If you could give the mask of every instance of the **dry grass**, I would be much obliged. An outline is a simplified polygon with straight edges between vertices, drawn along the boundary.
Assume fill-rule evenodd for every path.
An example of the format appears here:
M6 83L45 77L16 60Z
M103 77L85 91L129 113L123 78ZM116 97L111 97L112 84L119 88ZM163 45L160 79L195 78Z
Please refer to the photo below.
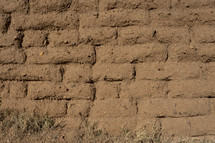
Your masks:
M190 138L186 139L180 138L182 139L174 140L171 136L169 139L165 139L162 137L161 128L155 126L154 125L153 130L151 133L147 133L145 129L143 129L135 131L131 131L127 129L123 128L119 135L115 136L112 136L108 134L109 133L104 130L101 130L96 128L96 124L92 124L88 122L85 122L85 123L81 125L80 130L82 130L82 133L79 133L77 137L77 142L80 143L214 143L215 141L215 140L204 140L206 139L201 140L197 139L192 139Z
M154 127L153 128L153 132L150 134L145 131L145 129L134 131L133 132L127 129L123 128L122 129L119 135L115 136L112 136L108 134L108 132L96 128L96 124L92 124L88 122L85 122L80 128L81 131L82 129L82 134L78 134L77 140L79 140L76 142L83 143L97 143L95 142L102 143L163 143L164 141L161 136L161 133L160 128Z
M0 111L0 117L1 129L2 133L14 135L13 136L21 137L25 134L27 133L34 134L39 133L45 130L47 130L53 127L54 124L54 120L50 118L46 117L41 117L37 115L30 115L26 113L19 113L19 112L7 109Z
M83 122L78 131L76 141L71 142L84 143L214 143L215 141L202 140L186 139L182 138L177 141L171 138L167 140L163 139L162 135L161 128L154 126L151 133L147 133L145 129L135 131L131 131L123 127L119 135L114 136L109 134L104 130L98 129L96 124L88 122ZM0 111L0 127L1 135L4 139L4 137L9 135L11 140L17 141L19 139L21 142L24 137L28 137L32 138L29 135L39 135L36 141L37 142L41 140L41 136L39 134L45 131L46 132L50 133L56 130L54 123L55 124L54 120L50 118L46 117L42 117L37 115L30 115L26 113L21 113L8 109ZM59 134L55 134L53 140L53 142L58 142ZM43 141L52 142L52 139L47 140L44 136ZM69 143L72 141L68 141Z

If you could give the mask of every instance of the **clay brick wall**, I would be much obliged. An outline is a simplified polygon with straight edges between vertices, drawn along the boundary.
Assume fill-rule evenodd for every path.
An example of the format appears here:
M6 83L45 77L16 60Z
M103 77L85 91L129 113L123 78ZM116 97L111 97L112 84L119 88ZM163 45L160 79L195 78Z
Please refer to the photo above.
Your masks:
M83 119L98 123L98 126L114 133L119 132L123 126L133 130L144 127L149 128L156 123L161 126L163 134L179 136L215 136L215 55L215 0L209 0L81 0L0 0L0 85L1 109L10 108L53 117L60 121L65 121L67 127L75 130Z

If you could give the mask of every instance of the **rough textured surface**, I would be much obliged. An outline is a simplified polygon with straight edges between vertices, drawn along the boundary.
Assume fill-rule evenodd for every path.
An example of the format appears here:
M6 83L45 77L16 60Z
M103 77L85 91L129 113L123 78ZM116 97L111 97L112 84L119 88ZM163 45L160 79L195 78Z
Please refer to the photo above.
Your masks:
M204 0L200 1L194 0L0 0L0 109L10 108L53 117L65 123L68 130L77 128L82 120L86 120L98 123L98 127L114 133L119 132L123 126L132 130L155 124L155 121L160 123L163 135L177 137L181 136L198 137L211 136L215 139L215 125L214 121L215 113L215 61L215 0Z

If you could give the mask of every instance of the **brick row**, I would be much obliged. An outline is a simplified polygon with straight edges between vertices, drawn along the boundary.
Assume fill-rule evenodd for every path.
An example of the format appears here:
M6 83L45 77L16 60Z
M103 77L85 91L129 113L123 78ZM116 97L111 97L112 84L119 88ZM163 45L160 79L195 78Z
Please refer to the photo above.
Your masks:
M1 109L8 109L8 108L16 110L22 112L26 112L30 114L37 114L42 116L55 117L63 117L66 113L66 102L62 101L31 101L24 99L3 99L1 107Z
M100 0L99 6L99 10L102 11L106 11L114 9L143 9L147 10L158 9L166 9L170 8L170 0L156 1L150 1L134 0L102 0L101 2Z
M176 80L195 79L200 79L200 78L204 79L207 71L206 68L207 66L208 68L210 67L203 64L200 64L195 62L187 63L178 63L172 62L174 63L169 62L165 63L161 63L155 62L157 63L149 63L137 64L136 67L136 79L139 80ZM209 64L212 65L214 64Z
M120 27L136 25L147 25L149 20L147 11L141 10L136 11L128 10L120 10L116 11L114 10L112 11L98 13L100 14L97 17L97 13L92 13L82 14L80 17L80 26L81 28L100 27Z
M209 101L210 100L204 99L145 99L143 100L139 100L137 106L138 104L138 115L144 117L187 117L208 115L212 112L211 111Z
M151 97L152 98L165 98L169 97L174 98L203 98L214 97L214 87L215 83L212 79L212 81L202 80L192 80L172 81L167 82L165 81L158 81L136 80L135 82L127 83L123 83L121 87L120 95L120 98L137 98L135 99L147 98Z
M103 44L110 45L116 45L117 43L117 39L116 41L117 35L117 33L116 28L102 27L98 27L100 28L82 28L79 30L80 38L80 42L85 43L91 43L93 45L105 45Z
M53 82L29 82L28 85L28 93L27 97L30 99L34 100L51 99L70 99L85 100L94 99L94 94L95 90L93 85L91 84L84 84L68 83L66 84L58 82L57 83Z
M133 66L130 64L95 64L93 67L93 80L96 81L100 80L111 81L115 81L128 80L133 78Z
M1 3L0 8L3 12L8 13L14 12L19 13L23 13L23 14L27 13L28 9L28 0L9 0L11 1L5 0L1 0Z
M72 3L72 1L68 0L51 0L53 1L45 0L39 0L35 1L31 1L29 2L30 4L30 12L33 13L46 13L55 11L60 12L61 12L65 11L69 9Z
M214 20L215 20L214 16L214 12L215 12L214 8L209 8L207 9L204 8L200 9L190 9L186 10L182 9L175 9L171 11L167 10L166 11L162 10L159 10L153 11L149 13L150 17L150 25L152 26L156 26L160 27L165 26L177 26L175 27L186 26L203 25L205 24L214 25Z
M189 80L185 81L185 80L183 81L173 81L168 83L169 92L168 95L170 97L190 98L208 97L214 97L214 93L215 91L214 87L215 83L214 81L200 80Z
M122 28L119 31L119 44L131 45L138 44L143 44L151 42L170 43L182 43L186 44L190 43L189 32L187 28L178 28L162 27L164 28L157 27L151 28L153 27L142 27L132 26L134 27Z
M190 8L194 9L197 8L206 7L206 8L210 7L214 7L215 5L215 1L213 0L206 0L202 1L192 0L186 1L188 0L172 0L172 7L175 8L186 8L186 9Z
M214 53L215 48L214 44L210 43L203 43L201 44L189 44L191 45L183 44L174 44L169 46L168 49L168 59L169 61L178 62L213 62L215 61L215 57Z
M26 49L26 52L25 50L27 57L28 57L26 62L28 63L35 64L49 64L68 63L70 62L75 63L89 63L91 64L95 62L95 52L92 46L85 45L81 45L77 47L65 47L41 48L37 48L37 47Z
M214 123L213 125L214 115L210 115L208 116L193 117L185 118L165 118L161 120L162 127L162 131L164 136L168 137L172 135L177 136L201 136L210 135L214 135L215 129Z
M5 80L14 80L31 81L61 81L62 79L60 68L59 66L49 65L0 65L0 79Z
M121 87L120 98L126 99L129 98L137 99L144 98L166 98L167 96L168 90L168 86L167 82L163 81L146 81L136 80L135 82L127 83L123 83Z
M128 62L132 63L143 62L156 62L154 61L160 62L164 62L167 58L167 46L159 44L142 44L144 45L125 46L104 46L98 47L96 48L97 58L97 62L108 63L124 63Z
M14 29L18 30L39 29L37 30L47 29L68 28L73 29L77 29L78 17L76 14L71 14L70 12L66 12L62 13L52 12L53 13L43 14L38 14L26 15L12 14L12 18L11 25Z

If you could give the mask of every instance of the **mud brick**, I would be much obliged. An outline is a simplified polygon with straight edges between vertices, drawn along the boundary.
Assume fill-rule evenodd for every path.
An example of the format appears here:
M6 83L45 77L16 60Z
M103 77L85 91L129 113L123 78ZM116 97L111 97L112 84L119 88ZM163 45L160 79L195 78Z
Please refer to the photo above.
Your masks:
M44 48L34 48L26 49L26 54L28 58L27 59L27 63L40 64L48 64L67 63L88 63L93 64L95 61L95 52L93 47L91 46L85 45L81 45L77 47L66 47Z
M87 28L92 28L96 27L98 28L100 24L99 22L98 24L98 13L96 12L91 12L89 13L84 13L80 14L79 18L80 24L80 28L84 28L82 29Z
M112 117L107 118L99 117L90 117L89 120L90 123L96 123L96 124L98 128L99 129L107 131L110 135L120 135L123 129L134 130L137 124L136 121L135 117L116 117L112 118Z
M202 66L203 74L203 78L207 80L208 81L215 81L215 71L214 73L215 69L215 63L206 63L208 64L203 64ZM212 82L211 84L213 84Z
M61 117L65 115L66 113L66 103L62 101L34 101L23 99L4 99L2 102L1 110L2 109L12 109L17 110L21 112L26 112L30 114L37 114L42 116L55 117Z
M0 64L19 64L24 62L25 60L25 53L20 49L13 47L9 47L11 48L0 48Z
M99 10L102 11L106 11L114 9L131 9L144 8L144 2L140 0L102 0L99 4Z
M155 118L145 117L138 116L134 118L136 118L137 125L135 129L135 130L140 131L145 131L146 133L153 134L154 130L155 132L155 127L156 129L160 129L161 125L160 126L160 122L159 120Z
M150 63L138 64L136 67L136 79L139 80L175 80L194 79L198 79L203 75L201 75L202 73L201 64L195 63L196 62L186 63L177 63L173 62L161 63L155 62L157 63Z
M120 88L121 82L109 82L101 81L103 82L99 82L95 84L96 88L96 99L99 100L105 100L111 98L119 98Z
M135 115L136 113L136 106L134 102L127 99L106 99L108 100L94 101L93 107L91 109L90 116L93 117L112 118L121 117L131 117Z
M116 40L117 33L116 32L116 28L101 27L99 28L81 28L79 32L80 32L80 38L81 42L86 43L90 42L94 45L98 45L109 44L113 45L116 44L117 41Z
M189 32L187 28L171 28L165 27L163 28L158 28L157 30L156 37L159 42L164 43L182 43L186 44L190 42L189 37Z
M36 80L37 81L60 81L61 79L60 67L52 65L51 66L49 65L1 65L0 68L0 79L7 80L19 80L28 81L32 81Z
M16 41L16 40L19 36L18 32L14 31L8 31L7 33L1 34L0 32L0 48L3 47L8 47L12 45L15 45Z
M158 10L151 12L150 13L151 22L151 26L161 26L159 27L166 26L178 26L176 27L182 26L186 26L201 25L205 24L205 23L213 25L215 20L214 15L215 10L211 8L212 9L205 9L191 10L193 9L185 10L182 9L170 11Z
M203 43L214 43L215 41L215 28L212 26L197 26L199 27L194 27L193 30L193 34L192 32L193 37L192 38L194 42Z
M69 9L72 3L72 1L70 0L50 0L52 1L48 0L32 0L34 1L30 1L30 12L33 13L46 13L56 11L61 12L65 11Z
M214 62L215 60L215 45L212 43L208 43L210 44L198 44L193 47L198 50L198 55L201 56L200 61L205 62Z
M214 115L210 115L208 116L201 116L192 118L188 118L188 122L190 122L191 130L191 134L189 135L194 136L200 136L211 135L215 135L215 125L213 124L215 116ZM199 123L202 122L202 124Z
M43 116L54 117L63 117L66 113L66 103L63 101L37 101L35 107L35 113Z
M174 44L169 46L168 48L168 52L169 58L168 60L175 62L191 62L195 61L206 62L213 62L215 59L215 54L214 56L215 51L215 47L214 44L210 43L206 44L194 44L189 45L183 44Z
M26 90L27 84L23 82L19 82L13 81L15 82L10 82L10 97L13 98L22 98L26 97L27 89Z
M192 0L186 1L188 0L172 0L172 7L175 8L186 8L186 9L190 8L194 9L198 8L207 7L205 8L211 7L215 7L215 1L213 0L203 0L205 1Z
M168 47L168 53L169 57L168 60L172 62L172 61L175 62L186 62L199 61L201 57L202 56L198 55L198 50L200 50L195 47L191 45L186 44L182 44L180 43L178 44L173 44Z
M166 9L170 7L170 0L156 1L148 0L150 1L134 0L102 0L99 5L99 10L102 11L106 11L114 9L143 9L147 10L158 9L164 9L162 8Z
M117 11L113 10L113 11L104 12L100 13L98 18L97 19L96 13L93 13L83 14L80 19L80 24L82 28L99 27L122 27L136 25L146 25L148 22L148 15L146 11L142 10L135 11L131 10L121 10Z
M146 0L145 2L146 8L147 10L162 9L170 9L171 7L171 0L161 0L163 1L155 0Z
M97 61L99 62L106 63L131 63L136 62L134 63L143 62L162 62L166 61L167 57L167 46L159 44L142 44L144 45L125 46L103 46L96 48L97 57Z
M69 82L90 82L92 79L92 73L91 66L89 65L85 65L81 64L83 65L67 65L65 69L64 80L64 81L68 83Z
M76 14L72 14L71 12L66 12L62 13L52 12L53 13L44 14L40 14L24 15L12 14L12 17L11 26L17 30L24 30L35 29L39 30L46 29L56 29L69 27L71 29L75 29L77 28L77 24L78 18Z
M130 26L132 27L127 27L119 29L119 44L124 44L128 45L141 44L147 43L153 40L153 35L154 29L150 27L144 27Z
M138 103L138 112L139 116L156 117L190 117L198 115L206 115L210 114L210 105L207 99L146 99L142 100L139 100Z
M15 110L21 112L26 112L30 114L33 114L35 110L36 106L36 102L34 101L32 101L20 98L17 99L13 98L4 98L6 99L2 99L1 109L10 109Z
M120 94L120 98L132 98L136 99L147 98L151 97L152 98L160 98L167 97L167 91L168 93L167 84L165 81L146 81L136 80L136 81L129 84L122 84L122 86Z
M215 99L209 99L212 109L214 115L215 112Z
M189 34L188 29L184 28L172 28L166 27L162 28L154 27L156 28L146 27L129 27L127 28L122 28L119 32L119 43L122 44L132 45L135 44L142 44L154 41L157 41L161 43L189 43ZM156 34L153 33L157 32L156 33Z
M22 45L24 47L43 47L47 45L48 44L47 37L47 33L42 31L38 31L28 30L30 31L25 31L24 33L24 37Z
M28 85L28 95L27 95L29 99L79 99L86 100L93 99L94 97L94 86L90 84L79 84L71 83L67 84L51 82L30 82Z
M169 93L168 95L171 97L179 97L188 98L192 97L196 98L199 97L214 97L215 88L214 87L215 83L214 81L198 80L185 80L183 81L172 81L168 83Z
M9 14L6 14L0 13L0 33L6 33L9 27L10 23L10 18L11 18Z
M25 13L23 14L27 13L28 9L28 0L9 0L11 1L5 0L1 0L0 3L1 1L0 9L4 11L2 12L9 13L14 12L21 13Z
M188 118L163 118L165 119L161 119L162 131L162 135L167 138L169 138L171 136L181 137L182 136L188 136L190 135L190 131L191 127L190 126L190 122L186 119Z
M0 79L0 95L1 101L4 97L5 99L9 97L10 91L10 85L8 81L1 81Z
M86 0L88 1L84 0L78 0L78 5L77 10L80 14L81 13L96 12L98 9L98 1L96 0Z
M69 117L87 117L89 113L90 109L90 105L91 105L90 101L82 100L72 100L74 101L70 101L68 104L68 106L67 113Z
M63 45L74 46L78 44L78 31L76 30L58 30L60 31L56 31L50 32L49 36L48 40L49 38L49 45L50 47L59 46Z
M215 129L214 123L213 125L214 115L210 115L208 116L200 116L185 118L167 118L161 119L162 129L163 129L162 134L163 135L166 137L173 136L177 137L186 136L191 136L195 137L200 136L214 135Z
M118 64L96 64L95 66L94 64L93 71L93 79L97 81L98 80L115 81L125 80L132 79L133 77L133 66L130 64L120 64L122 65Z

